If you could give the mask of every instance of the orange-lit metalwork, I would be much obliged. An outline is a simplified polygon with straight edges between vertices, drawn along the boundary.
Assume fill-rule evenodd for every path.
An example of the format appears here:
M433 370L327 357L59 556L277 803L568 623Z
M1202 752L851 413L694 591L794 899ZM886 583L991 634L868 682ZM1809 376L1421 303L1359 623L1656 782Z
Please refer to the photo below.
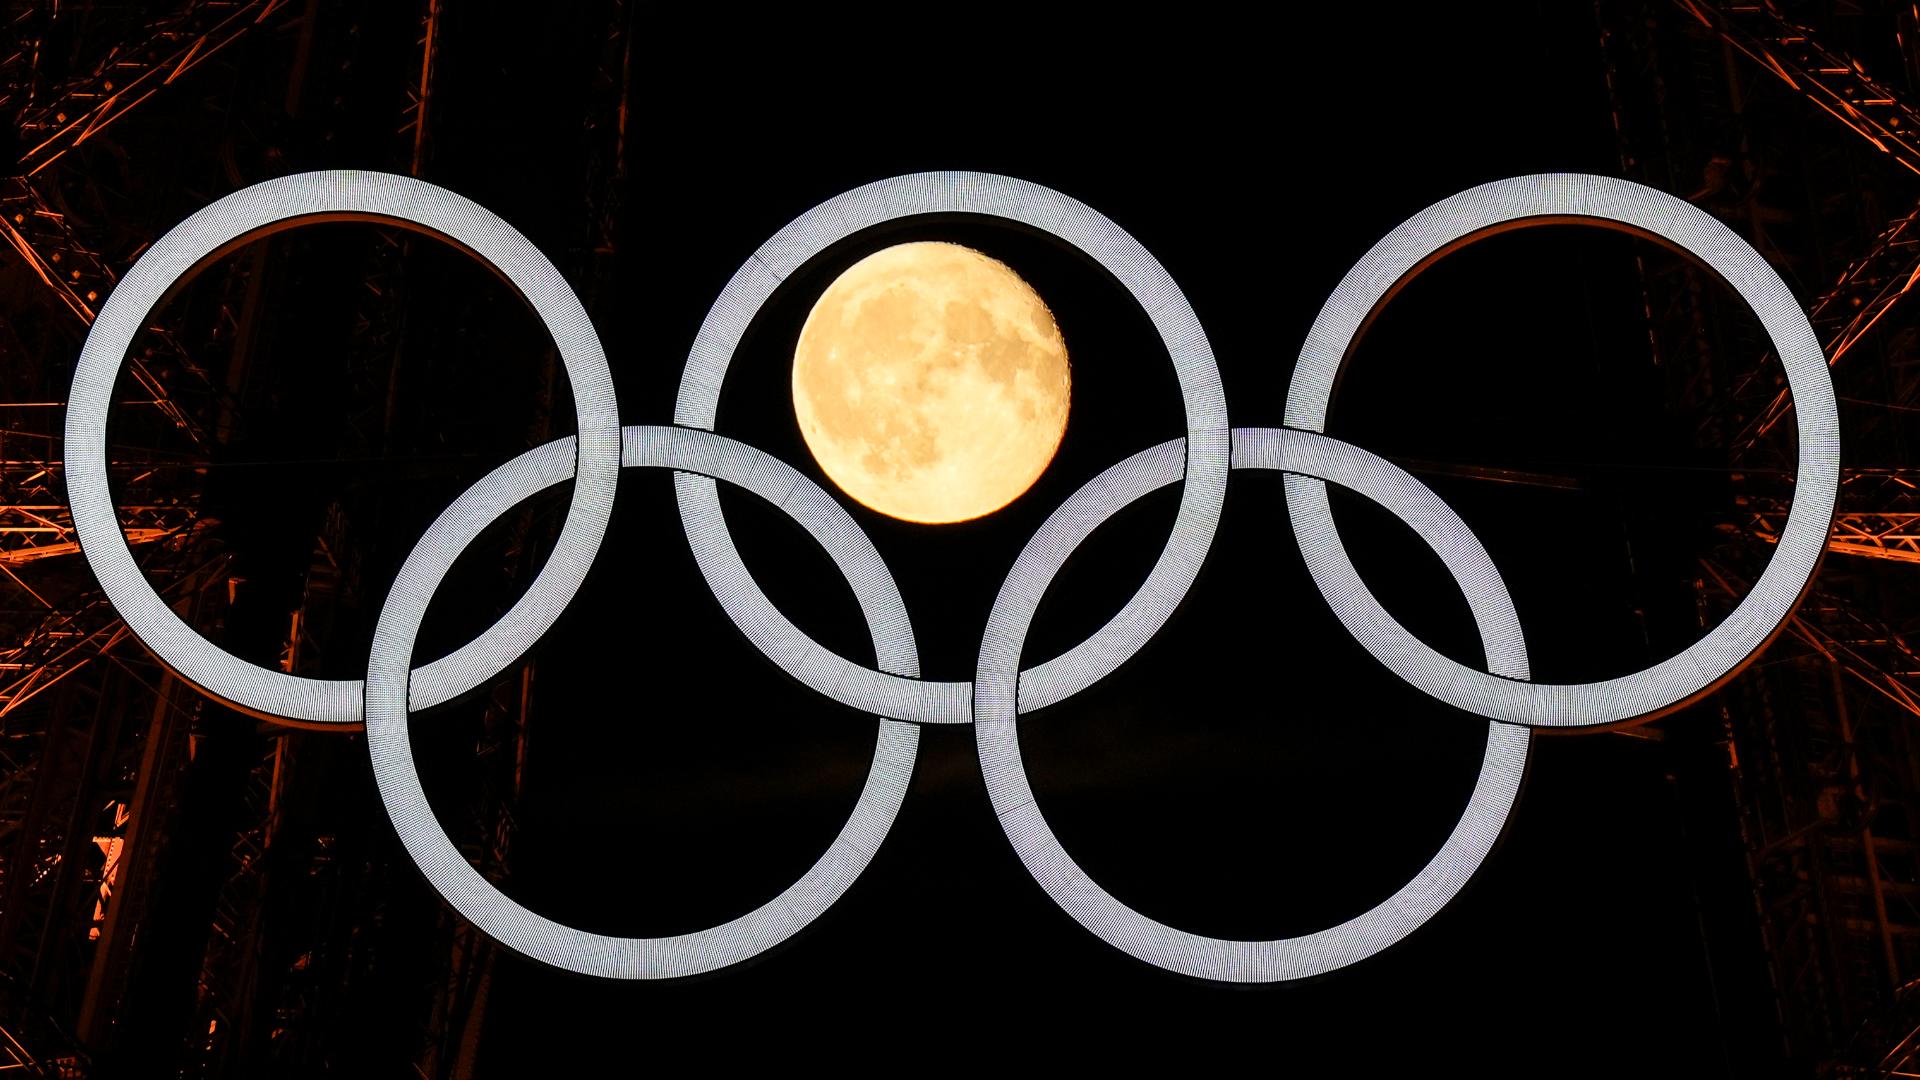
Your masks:
M171 84L291 4L286 0L210 0L189 4L148 24L146 37L115 50L93 70L66 84L52 100L38 101L29 93L0 93L0 108L16 112L29 145L19 164L28 177L54 164L61 156L95 136L163 88Z
M1793 641L1730 687L1721 711L1727 768L1785 1053L1846 1075L1890 1076L1913 1051L1920 996L1906 983L1920 968L1920 864L1914 722L1920 715L1920 637L1908 612L1920 600L1910 563L1920 562L1920 512L1900 421L1920 384L1904 357L1912 348L1911 294L1920 278L1920 214L1909 185L1920 164L1914 5L1854 24L1835 6L1718 0L1677 0L1626 11L1599 4L1623 165L1631 176L1663 169L1780 263L1795 257L1802 281L1813 280L1808 312L1834 367L1850 446L1828 555L1815 591L1786 629ZM1673 365L1676 400L1697 411L1701 444L1725 453L1733 499L1722 528L1725 540L1706 561L1696 583L1703 625L1712 625L1779 535L1795 419L1771 355L1741 348L1712 326L1714 282L1693 279L1681 290L1648 288L1649 329L1657 361ZM1833 44L1866 24L1898 36L1898 50L1876 52L1881 71ZM1779 187L1785 154L1817 177L1818 199ZM1888 55L1907 61L1904 81L1892 84ZM1869 233L1860 224L1885 219L1885 207L1909 208ZM1864 176L1881 161L1887 176Z

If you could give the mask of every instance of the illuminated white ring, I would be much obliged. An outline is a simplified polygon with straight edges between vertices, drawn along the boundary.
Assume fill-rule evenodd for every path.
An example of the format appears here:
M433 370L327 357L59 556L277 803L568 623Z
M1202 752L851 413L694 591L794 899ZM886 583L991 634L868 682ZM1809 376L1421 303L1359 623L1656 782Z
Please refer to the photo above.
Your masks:
M685 977L743 961L790 937L830 907L864 869L891 827L911 777L919 731L911 724L881 719L872 767L849 820L819 860L783 893L746 915L706 930L664 938L622 938L585 932L542 917L508 898L472 868L443 832L414 769L407 728L407 679L416 635L427 607L450 566L480 531L526 497L569 477L573 440L564 438L527 452L497 469L460 496L428 530L400 570L377 621L365 687L367 742L381 798L407 851L435 889L468 920L501 943L547 964L587 975L629 979ZM622 462L628 466L671 468L737 483L787 511L824 546L851 584L867 617L880 667L907 677L918 673L917 656L903 601L869 541L841 506L797 472L747 446L708 432L666 427L624 428Z
M1016 717L1019 656L1036 608L1061 566L1099 524L1147 493L1181 478L1178 440L1135 454L1089 482L1048 519L1024 548L996 599L982 644L975 681L976 739L985 782L1002 827L1029 873L1064 911L1104 941L1139 959L1182 974L1229 982L1274 982L1323 974L1362 960L1406 937L1450 901L1484 861L1505 823L1524 777L1529 730L1491 722L1480 774L1462 816L1433 859L1391 897L1352 920L1302 937L1264 941L1238 941L1204 937L1167 926L1119 902L1090 878L1063 848L1038 807L1021 759ZM1404 520L1439 555L1467 597L1491 667L1503 676L1524 679L1528 674L1524 644L1512 602L1483 547L1453 511L1419 481L1379 457L1324 436L1287 429L1235 429L1232 465L1311 475L1351 488Z
M1021 709L1030 711L1061 700L1103 677L1131 657L1158 631L1190 588L1217 529L1228 474L1228 420L1219 371L1204 331L1186 299L1167 272L1141 244L1108 218L1075 199L1038 184L986 173L944 172L898 176L854 189L808 210L762 245L729 281L702 323L684 369L674 415L678 425L712 430L725 373L750 322L784 279L828 246L875 225L915 215L968 212L1017 222L1055 236L1095 259L1125 287L1152 320L1173 363L1186 415L1184 491L1168 541L1144 583L1111 620L1077 647L1022 674L1019 685ZM708 478L676 477L676 489L684 523L697 551L707 550L699 564L720 602L761 651L796 679L857 709L920 723L966 723L972 720L967 682L924 682L871 672L819 646L777 613L741 562L726 529L715 486Z
M116 611L138 638L177 674L211 696L266 719L325 724L356 723L362 718L360 682L315 680L256 666L230 655L200 636L165 604L141 574L120 528L107 478L105 446L114 383L134 336L171 288L196 266L271 226L307 221L371 218L428 231L459 245L486 263L527 299L554 339L573 394L579 440L572 501L557 543L528 590L506 615L462 648L422 668L413 681L414 707L425 708L460 694L502 670L542 636L577 590L604 536L613 502L620 450L618 411L607 361L589 318L565 279L525 237L488 210L443 188L414 179L379 173L339 171L298 174L246 187L202 209L172 229L140 257L109 296L93 324L76 366L65 426L65 469L68 497L81 550Z
M1439 700L1484 717L1531 726L1575 727L1643 719L1683 706L1723 684L1777 633L1804 594L1827 544L1837 495L1840 450L1834 388L1825 356L1803 310L1786 285L1754 249L1709 215L1670 195L1627 181L1581 174L1516 177L1475 187L1425 209L1384 237L1352 268L1325 302L1308 335L1290 385L1285 414L1287 426L1322 432L1338 374L1358 333L1399 284L1437 256L1500 229L1558 220L1622 224L1674 245L1704 262L1736 290L1763 324L1785 369L1797 416L1798 470L1790 513L1771 559L1751 591L1727 618L1695 644L1667 660L1630 675L1592 683L1557 685L1517 681L1465 667L1432 650L1390 618L1378 619L1379 606L1347 557L1318 480L1289 476L1285 486L1295 534L1321 593L1359 643L1402 679Z

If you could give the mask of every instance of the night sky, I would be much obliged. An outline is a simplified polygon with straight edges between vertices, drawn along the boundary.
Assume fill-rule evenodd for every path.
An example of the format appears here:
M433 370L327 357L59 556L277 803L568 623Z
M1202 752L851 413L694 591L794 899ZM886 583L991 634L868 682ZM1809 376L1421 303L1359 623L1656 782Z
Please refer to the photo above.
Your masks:
M1583 4L1502 4L1408 15L1365 6L1236 26L1176 11L1054 27L971 8L880 38L853 14L736 41L740 11L706 26L638 24L617 273L589 306L612 363L624 423L669 423L683 359L709 304L754 248L811 205L864 182L929 168L995 171L1052 186L1107 214L1160 258L1208 330L1235 426L1279 424L1292 360L1321 302L1355 259L1407 216L1472 184L1530 172L1620 173L1592 10ZM864 877L811 929L746 965L696 979L652 984L601 983L503 954L488 1003L482 1075L541 1075L567 1062L861 1069L1013 1064L1128 1066L1163 1058L1291 1072L1602 1072L1639 1065L1698 1076L1742 1073L1770 1009L1709 702L1663 721L1664 743L1610 733L1535 738L1529 778L1503 840L1465 893L1407 941L1364 963L1303 984L1229 988L1173 976L1110 949L1063 914L1022 869L987 803L970 728L927 729L901 816ZM1041 807L1069 852L1116 897L1173 926L1222 937L1304 934L1364 911L1399 887L1448 834L1470 790L1487 728L1406 688L1360 650L1318 597L1292 541L1278 475L1235 473L1209 562L1179 612L1139 657L1089 691L1021 721L1021 745ZM1514 592L1537 679L1578 682L1640 670L1700 636L1692 579L1734 494L1650 358L1637 257L1658 270L1676 257L1619 233L1559 226L1503 235L1447 258L1396 297L1352 355L1328 431L1413 469L1474 527ZM843 823L870 759L875 724L797 686L753 650L712 599L688 552L665 473L629 471L588 585L535 652L535 711L509 893L548 917L598 932L654 936L708 927L759 906L809 866ZM1073 410L1059 455L1035 487L1004 511L958 526L911 526L846 502L900 581L928 677L969 679L991 601L1020 547L1073 490L1122 457L1183 432L1168 356L1143 312L1092 262L1047 237L978 218L916 219L852 237L792 277L758 316L727 378L716 430L772 453L830 488L799 438L788 389L792 344L817 292L863 254L906 239L953 239L1014 266L1055 310L1073 362ZM412 253L409 320L430 328L440 307L492 316L413 332L414 367L399 405L421 432L360 568L376 595L427 521L460 489L519 448L543 335L505 287L454 256ZM577 217L573 96L555 88L595 45L569 15L541 24L466 16L449 27L430 179L483 203L559 260ZM1163 545L1179 489L1164 488L1099 529L1048 592L1026 647L1028 666L1063 652L1118 610ZM787 617L845 656L873 662L857 606L820 548L774 508L722 488L746 563ZM1415 535L1377 508L1336 493L1336 513L1358 565L1392 612L1446 654L1472 661L1476 645L1464 602ZM499 604L489 537L455 570L428 621L419 659L462 640ZM341 752L337 793L378 817L365 757ZM325 662L348 678L371 625L363 613ZM1559 486L1509 485L1457 475L1463 465L1554 476ZM420 758L464 751L424 716L413 723ZM546 528L564 511L564 488L534 501ZM348 152L300 167L367 165ZM554 433L572 424L562 391Z

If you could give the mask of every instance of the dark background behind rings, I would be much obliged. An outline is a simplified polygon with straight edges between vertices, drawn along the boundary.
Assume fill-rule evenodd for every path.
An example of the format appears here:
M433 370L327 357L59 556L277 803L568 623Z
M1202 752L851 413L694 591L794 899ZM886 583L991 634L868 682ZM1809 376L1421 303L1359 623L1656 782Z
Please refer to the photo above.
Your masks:
M707 29L641 27L630 101L630 167L615 287L593 305L628 423L669 423L683 359L708 306L754 248L811 205L862 183L923 168L998 171L1055 187L1111 217L1159 257L1194 307L1218 355L1234 425L1278 425L1295 351L1322 300L1364 250L1410 214L1469 185L1525 172L1618 172L1591 12L1580 5L1514 5L1418 18L1322 13L1278 36L1243 25L1040 30L1031 42L964 24L856 50L826 43L858 28L816 28L761 49ZM1458 901L1387 954L1306 984L1232 989L1171 976L1116 952L1067 919L1020 867L989 807L968 727L924 729L913 784L886 844L848 894L807 931L752 963L700 979L654 984L601 983L502 955L488 1005L483 1070L510 1077L583 1060L647 1063L983 1059L1028 1048L1114 1065L1152 1052L1357 1060L1363 1073L1404 1052L1514 1072L1571 1043L1597 1068L1661 1061L1682 1072L1714 1071L1764 1006L1756 949L1750 1000L1736 975L1710 981L1707 937L1737 923L1743 883L1717 872L1732 848L1729 819L1686 818L1667 777L1675 755L1624 737L1537 738L1529 780L1502 844ZM1447 836L1472 785L1486 726L1422 698L1361 653L1315 592L1292 542L1277 476L1236 474L1207 568L1172 622L1121 673L1021 724L1021 745L1041 806L1069 852L1116 897L1175 927L1239 939L1299 934L1360 913L1398 888ZM1690 570L1731 492L1681 433L1648 360L1636 257L1671 259L1651 245L1592 230L1557 228L1500 237L1447 259L1399 296L1357 350L1329 431L1393 458L1529 469L1575 478L1576 493L1427 477L1484 540L1514 593L1539 677L1575 681L1635 671L1696 638ZM773 897L811 864L844 822L870 762L874 725L786 680L732 628L693 567L664 472L630 470L588 585L539 647L527 781L507 892L544 915L603 934L677 934L732 919ZM1112 462L1183 431L1176 382L1148 319L1098 267L1045 237L977 219L913 222L853 238L798 274L760 314L727 379L718 427L825 482L793 428L786 360L816 291L859 255L900 239L955 238L1011 263L1058 314L1074 365L1074 408L1059 458L1027 497L986 520L948 528L904 525L849 504L900 582L929 675L969 679L987 610L1016 553L1059 502ZM556 253L563 215L547 79L592 45L566 16L536 23L451 18L432 179L481 202ZM1075 644L1120 607L1164 544L1179 490L1168 487L1118 516L1080 549L1042 605L1026 648L1029 667ZM753 496L722 490L746 562L784 613L827 645L868 664L872 647L851 596L813 540ZM1335 509L1360 568L1393 611L1442 651L1470 661L1477 646L1458 591L1404 525L1341 496ZM449 580L422 636L421 660L471 635L490 606L482 543ZM440 782L431 756L469 752L423 717L413 725L430 795ZM473 381L521 377L498 340ZM346 798L371 799L363 760L344 758ZM430 518L450 495L414 486L415 517ZM564 488L536 501L550 529L564 507ZM507 325L539 349L533 316L498 316ZM488 417L449 412L444 424L486 429Z

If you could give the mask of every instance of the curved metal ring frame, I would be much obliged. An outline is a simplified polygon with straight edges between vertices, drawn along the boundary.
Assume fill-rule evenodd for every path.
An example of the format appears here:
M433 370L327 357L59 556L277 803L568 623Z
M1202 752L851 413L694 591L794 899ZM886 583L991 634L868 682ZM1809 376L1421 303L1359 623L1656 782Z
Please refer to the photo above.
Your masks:
M1127 232L1084 204L1037 184L981 173L921 173L873 183L820 204L777 233L732 277L701 326L684 369L672 427L620 426L606 356L579 300L531 242L487 210L429 183L371 172L319 172L274 179L227 196L184 221L143 254L102 307L77 363L66 428L66 469L76 532L90 566L125 623L163 662L210 696L275 721L332 727L364 721L378 790L405 848L435 888L472 923L521 953L568 970L611 978L667 978L740 963L801 930L850 888L889 831L911 776L921 723L973 723L988 794L1012 846L1039 884L1072 917L1114 947L1166 969L1220 981L1269 982L1319 975L1359 961L1405 937L1450 902L1486 858L1517 798L1531 727L1584 727L1643 719L1683 706L1726 681L1779 631L1818 568L1837 495L1839 439L1831 375L1806 317L1780 278L1739 237L1687 203L1630 182L1575 173L1520 177L1479 186L1425 209L1380 240L1341 281L1314 322L1291 378L1284 429L1229 429L1218 367L1197 317L1165 269ZM1531 683L1518 616L1497 570L1465 523L1418 480L1377 456L1319 433L1352 342L1397 287L1445 252L1504 229L1565 220L1625 228L1679 247L1717 271L1754 308L1783 362L1799 418L1797 493L1781 541L1753 590L1719 626L1677 656L1620 679L1571 686ZM191 631L142 578L119 528L106 473L106 430L115 379L138 327L185 274L260 232L338 217L390 221L450 240L493 268L525 297L552 333L572 386L579 434L516 456L463 493L429 528L404 564L380 612L365 682L306 679L244 663ZM1389 670L1431 697L1490 720L1481 772L1460 821L1427 865L1389 899L1340 925L1296 938L1257 942L1211 939L1163 925L1115 900L1074 864L1041 815L1020 759L1017 717L1069 698L1126 662L1164 625L1187 594L1211 545L1233 467L1283 471L1295 536L1317 587L1354 638ZM536 644L578 590L604 536L621 467L674 469L678 507L697 565L724 611L768 659L818 693L881 718L873 763L852 815L825 854L785 892L750 913L706 930L664 939L591 934L547 919L508 899L469 865L438 825L413 765L407 717L490 680ZM1186 435L1135 454L1095 477L1049 517L1016 559L985 626L973 682L921 681L909 615L889 569L843 506L791 466L711 431L730 358L754 316L787 276L834 243L887 220L953 211L1001 218L1045 231L1091 256L1112 273L1149 315L1173 363L1186 414ZM1435 550L1465 596L1484 644L1485 672L1453 662L1413 637L1386 612L1355 571L1331 517L1325 483L1347 486L1406 521ZM821 543L849 582L869 625L879 663L871 669L822 648L775 608L742 562L719 505L716 480L744 487L788 513ZM1184 485L1171 535L1146 580L1110 622L1060 657L1020 670L1023 641L1037 606L1066 559L1096 527L1147 493L1178 480ZM569 479L574 490L558 543L527 591L502 618L449 656L413 669L414 643L427 606L452 563L486 525L532 494Z

